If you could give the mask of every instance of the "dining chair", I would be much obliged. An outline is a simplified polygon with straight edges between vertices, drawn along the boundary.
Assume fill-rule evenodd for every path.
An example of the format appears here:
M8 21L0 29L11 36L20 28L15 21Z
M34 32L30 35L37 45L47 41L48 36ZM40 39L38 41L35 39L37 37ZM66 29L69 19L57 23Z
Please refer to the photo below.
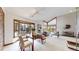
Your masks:
M29 47L29 49L32 44L31 42L27 40L23 40L22 36L19 36L19 44L21 51L25 51L25 48Z
M46 36L45 35L41 35L41 43L43 44L45 40L46 43Z

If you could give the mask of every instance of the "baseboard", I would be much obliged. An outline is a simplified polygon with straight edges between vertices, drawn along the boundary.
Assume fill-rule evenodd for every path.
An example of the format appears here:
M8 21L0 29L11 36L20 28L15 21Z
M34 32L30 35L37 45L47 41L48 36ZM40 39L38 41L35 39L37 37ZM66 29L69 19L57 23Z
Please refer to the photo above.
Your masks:
M7 46L15 43L20 40L16 40L15 42L7 43L9 44L5 44L2 46Z

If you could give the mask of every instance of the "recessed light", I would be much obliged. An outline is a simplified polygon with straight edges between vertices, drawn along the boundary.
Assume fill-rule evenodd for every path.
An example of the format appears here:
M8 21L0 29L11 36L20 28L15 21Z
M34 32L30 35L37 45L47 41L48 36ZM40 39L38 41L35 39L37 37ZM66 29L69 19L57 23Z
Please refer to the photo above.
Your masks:
M73 12L73 10L68 11L71 12Z
M70 13L75 12L76 12L76 9L71 10L69 11Z

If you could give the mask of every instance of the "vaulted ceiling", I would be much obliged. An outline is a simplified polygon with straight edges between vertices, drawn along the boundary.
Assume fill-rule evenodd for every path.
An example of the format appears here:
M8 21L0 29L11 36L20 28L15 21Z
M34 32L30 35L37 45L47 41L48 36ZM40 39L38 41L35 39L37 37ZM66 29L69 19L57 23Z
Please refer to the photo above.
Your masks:
M39 21L47 20L45 21L47 21L57 16L59 16L69 13L73 10L75 10L75 7L5 7L6 11L8 12L16 15L24 18L28 18L32 20Z

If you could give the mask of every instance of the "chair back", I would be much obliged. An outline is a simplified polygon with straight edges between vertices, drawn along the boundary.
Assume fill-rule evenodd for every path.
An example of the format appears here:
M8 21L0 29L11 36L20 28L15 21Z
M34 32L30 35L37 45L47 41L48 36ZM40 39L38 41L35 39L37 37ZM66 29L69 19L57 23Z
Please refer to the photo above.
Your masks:
M24 47L24 44L22 36L19 36L19 40L20 42L19 43L20 47Z

